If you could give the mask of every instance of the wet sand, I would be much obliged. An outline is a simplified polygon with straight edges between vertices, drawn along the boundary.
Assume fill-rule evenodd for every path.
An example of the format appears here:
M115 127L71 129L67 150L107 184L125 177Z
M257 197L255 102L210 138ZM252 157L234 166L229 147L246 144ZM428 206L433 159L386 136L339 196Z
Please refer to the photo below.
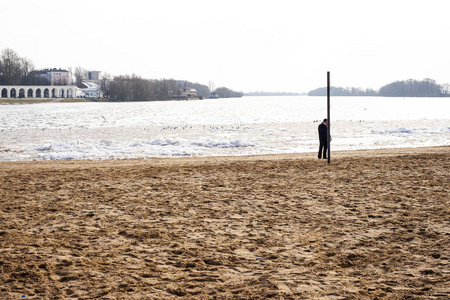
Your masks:
M100 161L34 162L0 162L0 299L173 299L178 298L201 299L403 299L450 299L450 235L449 192L450 146L439 147L340 152L333 153L331 164L317 159L313 153L263 156Z

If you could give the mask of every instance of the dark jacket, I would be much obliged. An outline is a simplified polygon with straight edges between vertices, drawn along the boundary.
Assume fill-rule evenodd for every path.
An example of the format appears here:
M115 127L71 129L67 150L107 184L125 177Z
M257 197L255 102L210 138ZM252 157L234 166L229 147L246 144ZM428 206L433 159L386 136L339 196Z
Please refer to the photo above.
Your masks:
M318 126L319 138L322 141L327 141L327 125L326 125L322 123Z

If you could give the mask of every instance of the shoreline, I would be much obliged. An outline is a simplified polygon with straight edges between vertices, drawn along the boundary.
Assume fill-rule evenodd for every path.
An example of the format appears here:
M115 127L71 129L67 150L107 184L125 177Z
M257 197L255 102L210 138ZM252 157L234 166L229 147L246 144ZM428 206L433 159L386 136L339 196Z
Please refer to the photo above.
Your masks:
M56 298L165 299L178 297L185 299L231 298L248 299L295 299L300 298L347 299L445 299L450 297L450 219L449 186L450 146L410 148L332 152L331 164L316 158L315 153L268 155L245 157L226 157L166 158L142 160L0 162L0 223L0 298L52 299Z
M70 103L95 102L99 102L94 100L83 98L0 98L0 105L7 105L28 104L32 104L53 103Z
M102 164L106 165L113 164L123 164L127 165L135 163L138 164L143 164L146 162L151 162L161 164L172 162L173 163L185 163L205 162L210 161L214 162L237 161L266 160L277 160L308 159L327 162L323 159L319 160L316 152L300 152L298 153L268 154L235 156L200 156L160 157L138 158L127 159L79 160L32 160L10 161L0 161L0 165L12 165L17 164L21 165L30 164L41 164L83 165ZM450 145L442 146L407 147L393 148L368 149L354 150L350 150L332 151L330 164L335 159L350 157L371 157L386 156L407 155L420 153L423 154L437 153L450 151Z

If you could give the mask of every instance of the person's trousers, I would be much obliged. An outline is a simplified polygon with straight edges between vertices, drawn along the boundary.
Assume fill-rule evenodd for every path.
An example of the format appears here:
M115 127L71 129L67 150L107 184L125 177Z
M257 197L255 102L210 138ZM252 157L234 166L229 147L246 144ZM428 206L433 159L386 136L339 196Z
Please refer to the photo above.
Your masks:
M328 150L327 140L320 140L319 150L318 154L318 158L321 159L323 157L325 160L327 157L327 148ZM323 156L322 154L323 152Z

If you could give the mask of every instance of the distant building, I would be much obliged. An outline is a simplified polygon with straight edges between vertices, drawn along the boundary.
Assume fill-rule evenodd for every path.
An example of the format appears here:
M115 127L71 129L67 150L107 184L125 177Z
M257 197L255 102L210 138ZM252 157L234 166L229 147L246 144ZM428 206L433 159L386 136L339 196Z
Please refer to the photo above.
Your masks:
M197 94L197 90L195 89L191 89L188 84L189 83L185 82L184 85L183 89L179 89L177 93L170 92L172 93L172 99L186 100L190 100L199 99Z
M54 69L46 69L39 71L34 71L29 74L33 76L33 77L37 77L41 83L42 83L54 86L69 85L70 85L70 75L69 71L66 70L53 68Z
M198 90L189 88L185 90L181 93L182 97L186 98L187 99L193 98L197 98L197 91Z
M85 81L84 81L80 84L76 86L79 88L79 93L77 93L77 97L88 98L99 98L100 96L100 86L93 82Z
M99 71L88 71L87 74L87 80L94 81L98 81L100 80L100 76L101 72Z

